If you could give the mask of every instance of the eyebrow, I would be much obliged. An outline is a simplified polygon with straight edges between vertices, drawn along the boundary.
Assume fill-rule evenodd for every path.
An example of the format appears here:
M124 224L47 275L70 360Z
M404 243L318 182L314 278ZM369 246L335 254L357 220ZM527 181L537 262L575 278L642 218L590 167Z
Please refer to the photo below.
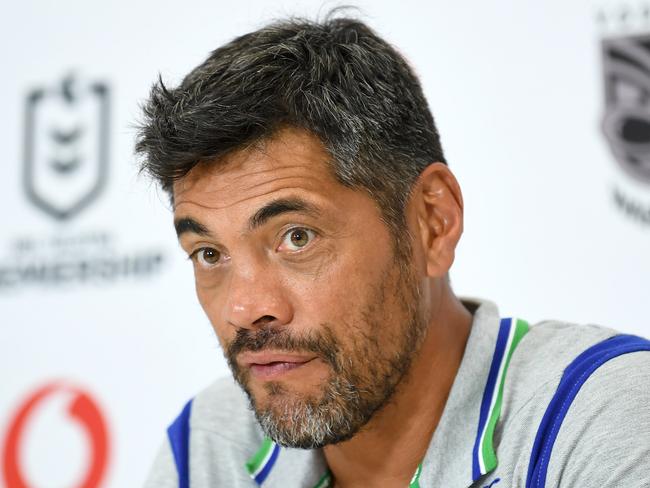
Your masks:
M320 215L320 211L312 204L300 198L284 198L272 201L268 203L259 209L250 217L248 226L251 231L262 226L271 219L282 214L293 212L301 212L315 217ZM178 239L185 233L193 233L203 237L212 237L212 235L206 226L191 217L183 217L174 221L174 225Z
M286 213L295 212L301 212L315 217L320 215L320 211L312 204L298 197L292 198L282 198L268 203L256 211L254 215L249 220L249 230L253 230L263 225L272 218Z
M193 233L206 237L211 235L207 227L195 220L189 217L184 217L174 221L174 225L178 238L180 238L182 234L189 233Z

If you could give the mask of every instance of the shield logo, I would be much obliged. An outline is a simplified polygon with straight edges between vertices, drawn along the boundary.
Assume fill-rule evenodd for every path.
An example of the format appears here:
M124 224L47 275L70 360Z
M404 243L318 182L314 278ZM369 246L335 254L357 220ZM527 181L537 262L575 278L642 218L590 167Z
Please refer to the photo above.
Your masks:
M650 183L650 34L602 39L605 98L605 114L603 118L602 128L615 158L624 170L633 177L643 182Z
M27 197L37 207L56 219L66 220L76 215L98 197L106 183L108 159L109 113L109 91L106 84L98 82L82 85L72 76L65 78L59 86L34 89L27 95L25 122L23 183Z

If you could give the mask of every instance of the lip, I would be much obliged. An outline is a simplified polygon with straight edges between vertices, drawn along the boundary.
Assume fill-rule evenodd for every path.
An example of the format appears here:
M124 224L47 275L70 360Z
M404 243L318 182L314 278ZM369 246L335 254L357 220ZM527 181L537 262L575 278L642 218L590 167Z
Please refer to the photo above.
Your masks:
M292 371L302 367L316 358L314 355L306 355L266 351L258 352L246 352L241 354L239 360L240 364L250 369L254 376L263 379L273 379Z

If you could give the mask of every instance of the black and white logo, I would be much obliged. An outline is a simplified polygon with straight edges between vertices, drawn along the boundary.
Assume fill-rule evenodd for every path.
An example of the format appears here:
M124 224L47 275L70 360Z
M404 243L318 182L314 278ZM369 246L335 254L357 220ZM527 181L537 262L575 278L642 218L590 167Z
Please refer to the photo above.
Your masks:
M110 99L108 85L102 82L85 83L70 75L53 87L32 89L28 93L25 109L23 183L26 195L31 203L60 223L66 220L66 225L46 226L51 229L48 233L30 232L0 240L6 246L7 254L0 259L0 292L38 286L51 288L67 286L106 285L129 279L140 279L155 276L161 271L165 261L165 253L156 242L142 247L124 246L121 232L114 230L112 222L78 221L67 222L95 201L106 185L109 149L109 107Z
M602 39L605 98L605 112L603 120L603 130L615 158L625 171L633 177L644 182L650 183L650 34Z
M37 88L29 92L26 103L23 182L27 197L36 206L54 218L64 220L71 218L89 205L101 192L106 182L108 165L109 123L109 90L107 84L99 82L83 84L73 76L68 76L59 85L49 88Z

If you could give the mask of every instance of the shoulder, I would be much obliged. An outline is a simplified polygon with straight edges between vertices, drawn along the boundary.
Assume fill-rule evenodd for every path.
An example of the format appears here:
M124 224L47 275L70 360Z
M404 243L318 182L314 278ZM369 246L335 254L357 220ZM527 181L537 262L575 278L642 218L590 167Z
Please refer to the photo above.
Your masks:
M650 456L650 351L638 351L615 357L603 364L586 379L569 408L560 428L549 462L548 479L562 486L645 486L650 480L646 464Z
M532 448L536 432L547 407L557 389L565 369L576 357L589 348L617 334L615 330L593 325L579 325L556 321L547 321L533 325L520 342L512 355L504 381L500 420L495 429L495 442L499 447L501 458L519 458L525 465Z
M597 368L584 382L576 396L567 415L567 420L586 419L586 423L598 419L615 416L621 417L621 423L609 425L607 431L628 427L636 419L641 424L650 426L650 351L643 350L631 352L614 357ZM646 441L650 447L650 438Z
M596 325L581 325L558 321L545 321L531 326L529 331L518 345L512 357L506 378L504 395L508 398L508 405L503 406L507 408L519 408L536 396L546 395L548 391L553 392L560 380L565 369L577 356L590 347L618 334L616 330Z
M501 452L516 466L527 466L531 458L532 448L543 418L552 400L560 410L564 409L566 416L553 420L559 430L553 444L545 446L548 465L548 486L623 486L639 486L634 484L639 476L647 476L628 464L629 459L648 459L650 453L650 352L642 351L610 356L603 354L602 345L618 341L619 331L599 326L570 324L563 322L545 322L533 326L521 342L513 355L504 386L502 421L497 434ZM582 355L586 350L598 352L594 355ZM560 399L553 399L557 391ZM573 363L580 356L582 361ZM576 375L564 374L577 371ZM526 476L524 471L517 476Z

